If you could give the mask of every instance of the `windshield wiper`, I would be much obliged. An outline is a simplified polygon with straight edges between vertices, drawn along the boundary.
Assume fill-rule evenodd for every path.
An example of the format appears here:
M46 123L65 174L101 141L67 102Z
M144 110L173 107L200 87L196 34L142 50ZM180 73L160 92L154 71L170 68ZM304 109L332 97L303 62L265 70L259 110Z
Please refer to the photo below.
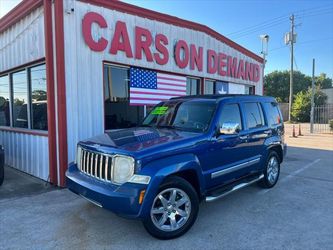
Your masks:
M160 128L169 128L174 129L178 129L180 128L173 125L158 125L155 127Z
M138 127L155 127L153 125L145 124L142 124L138 125Z

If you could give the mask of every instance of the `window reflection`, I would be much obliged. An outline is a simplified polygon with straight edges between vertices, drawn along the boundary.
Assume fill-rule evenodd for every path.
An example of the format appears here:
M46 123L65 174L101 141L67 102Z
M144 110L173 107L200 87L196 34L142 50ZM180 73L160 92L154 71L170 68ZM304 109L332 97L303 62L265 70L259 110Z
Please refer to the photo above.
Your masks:
M26 70L23 70L12 74L13 90L13 126L15 127L28 128L28 119L27 106L28 94L27 75Z
M10 104L9 85L9 79L8 75L6 75L0 77L0 126L10 126Z
M204 90L204 94L214 94L214 83L216 82L208 80L207 80L205 81Z
M188 76L187 81L186 94L189 95L196 95L200 94L200 80L195 78L189 78Z
M31 107L32 126L31 124L32 129L47 130L47 92L46 73L45 64L30 68L31 90Z
M129 72L129 68L119 67L108 65L104 65L104 92L105 98L104 100L105 112L104 116L105 120L105 129L112 129L132 127L138 125L142 121L144 114L143 107L139 106L129 106L129 81L130 77Z

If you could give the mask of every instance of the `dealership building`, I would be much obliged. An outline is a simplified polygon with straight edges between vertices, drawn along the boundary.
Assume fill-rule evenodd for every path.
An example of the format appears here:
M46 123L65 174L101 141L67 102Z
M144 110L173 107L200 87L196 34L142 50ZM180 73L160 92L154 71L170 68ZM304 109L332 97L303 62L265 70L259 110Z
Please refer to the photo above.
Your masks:
M210 94L219 93L252 94L263 95L263 59L259 56L204 25L117 1L99 0L55 0L24 0L4 17L0 19L0 142L5 148L5 164L60 186L65 186L65 173L68 163L75 159L76 142L102 133L106 130L130 127L138 124L152 103L160 102L159 97L151 98L150 103L136 97L134 92L130 91L132 70L139 69L158 75L169 88L158 90L166 96L173 97L178 90L180 95ZM186 85L177 85L177 81L184 81Z

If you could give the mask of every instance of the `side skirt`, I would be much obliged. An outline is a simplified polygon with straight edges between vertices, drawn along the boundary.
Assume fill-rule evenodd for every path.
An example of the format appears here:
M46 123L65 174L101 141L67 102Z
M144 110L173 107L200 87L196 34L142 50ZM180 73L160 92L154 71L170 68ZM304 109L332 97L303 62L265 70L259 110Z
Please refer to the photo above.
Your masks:
M248 179L241 180L235 183L214 191L210 193L206 196L206 202L212 202L223 197L228 195L238 190L248 186L262 179L264 176L262 173L260 176L256 176L250 179L246 178Z

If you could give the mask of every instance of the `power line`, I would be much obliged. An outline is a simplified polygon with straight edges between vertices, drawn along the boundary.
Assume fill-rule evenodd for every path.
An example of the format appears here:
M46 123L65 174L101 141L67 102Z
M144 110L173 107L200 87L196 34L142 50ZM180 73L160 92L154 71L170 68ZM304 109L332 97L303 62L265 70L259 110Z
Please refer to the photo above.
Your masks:
M320 41L329 40L333 39L333 37L325 37L327 38L322 38L310 40L305 41L301 42L298 43L298 46L301 45L309 43L312 43ZM269 50L269 52L276 51L274 50L279 50L284 48L288 48L288 46L286 45L282 45L284 46L277 47Z
M247 30L255 28L259 26L266 25L272 23L272 21L278 21L287 17L289 15L284 15L279 17L278 17L264 21L264 22L251 26L247 27L248 28L241 29L237 31L227 34L225 35L229 36L239 33L241 33Z
M288 15L283 15L278 17L270 19L256 25L250 26L246 28L227 34L227 36L232 36L234 39L237 38L243 37L258 31L269 28L279 25L283 23L288 20L287 19ZM333 5L327 5L325 6L321 6L316 8L306 9L293 12L296 13L301 13L294 16L301 17L301 18L327 14L332 13L333 9Z

